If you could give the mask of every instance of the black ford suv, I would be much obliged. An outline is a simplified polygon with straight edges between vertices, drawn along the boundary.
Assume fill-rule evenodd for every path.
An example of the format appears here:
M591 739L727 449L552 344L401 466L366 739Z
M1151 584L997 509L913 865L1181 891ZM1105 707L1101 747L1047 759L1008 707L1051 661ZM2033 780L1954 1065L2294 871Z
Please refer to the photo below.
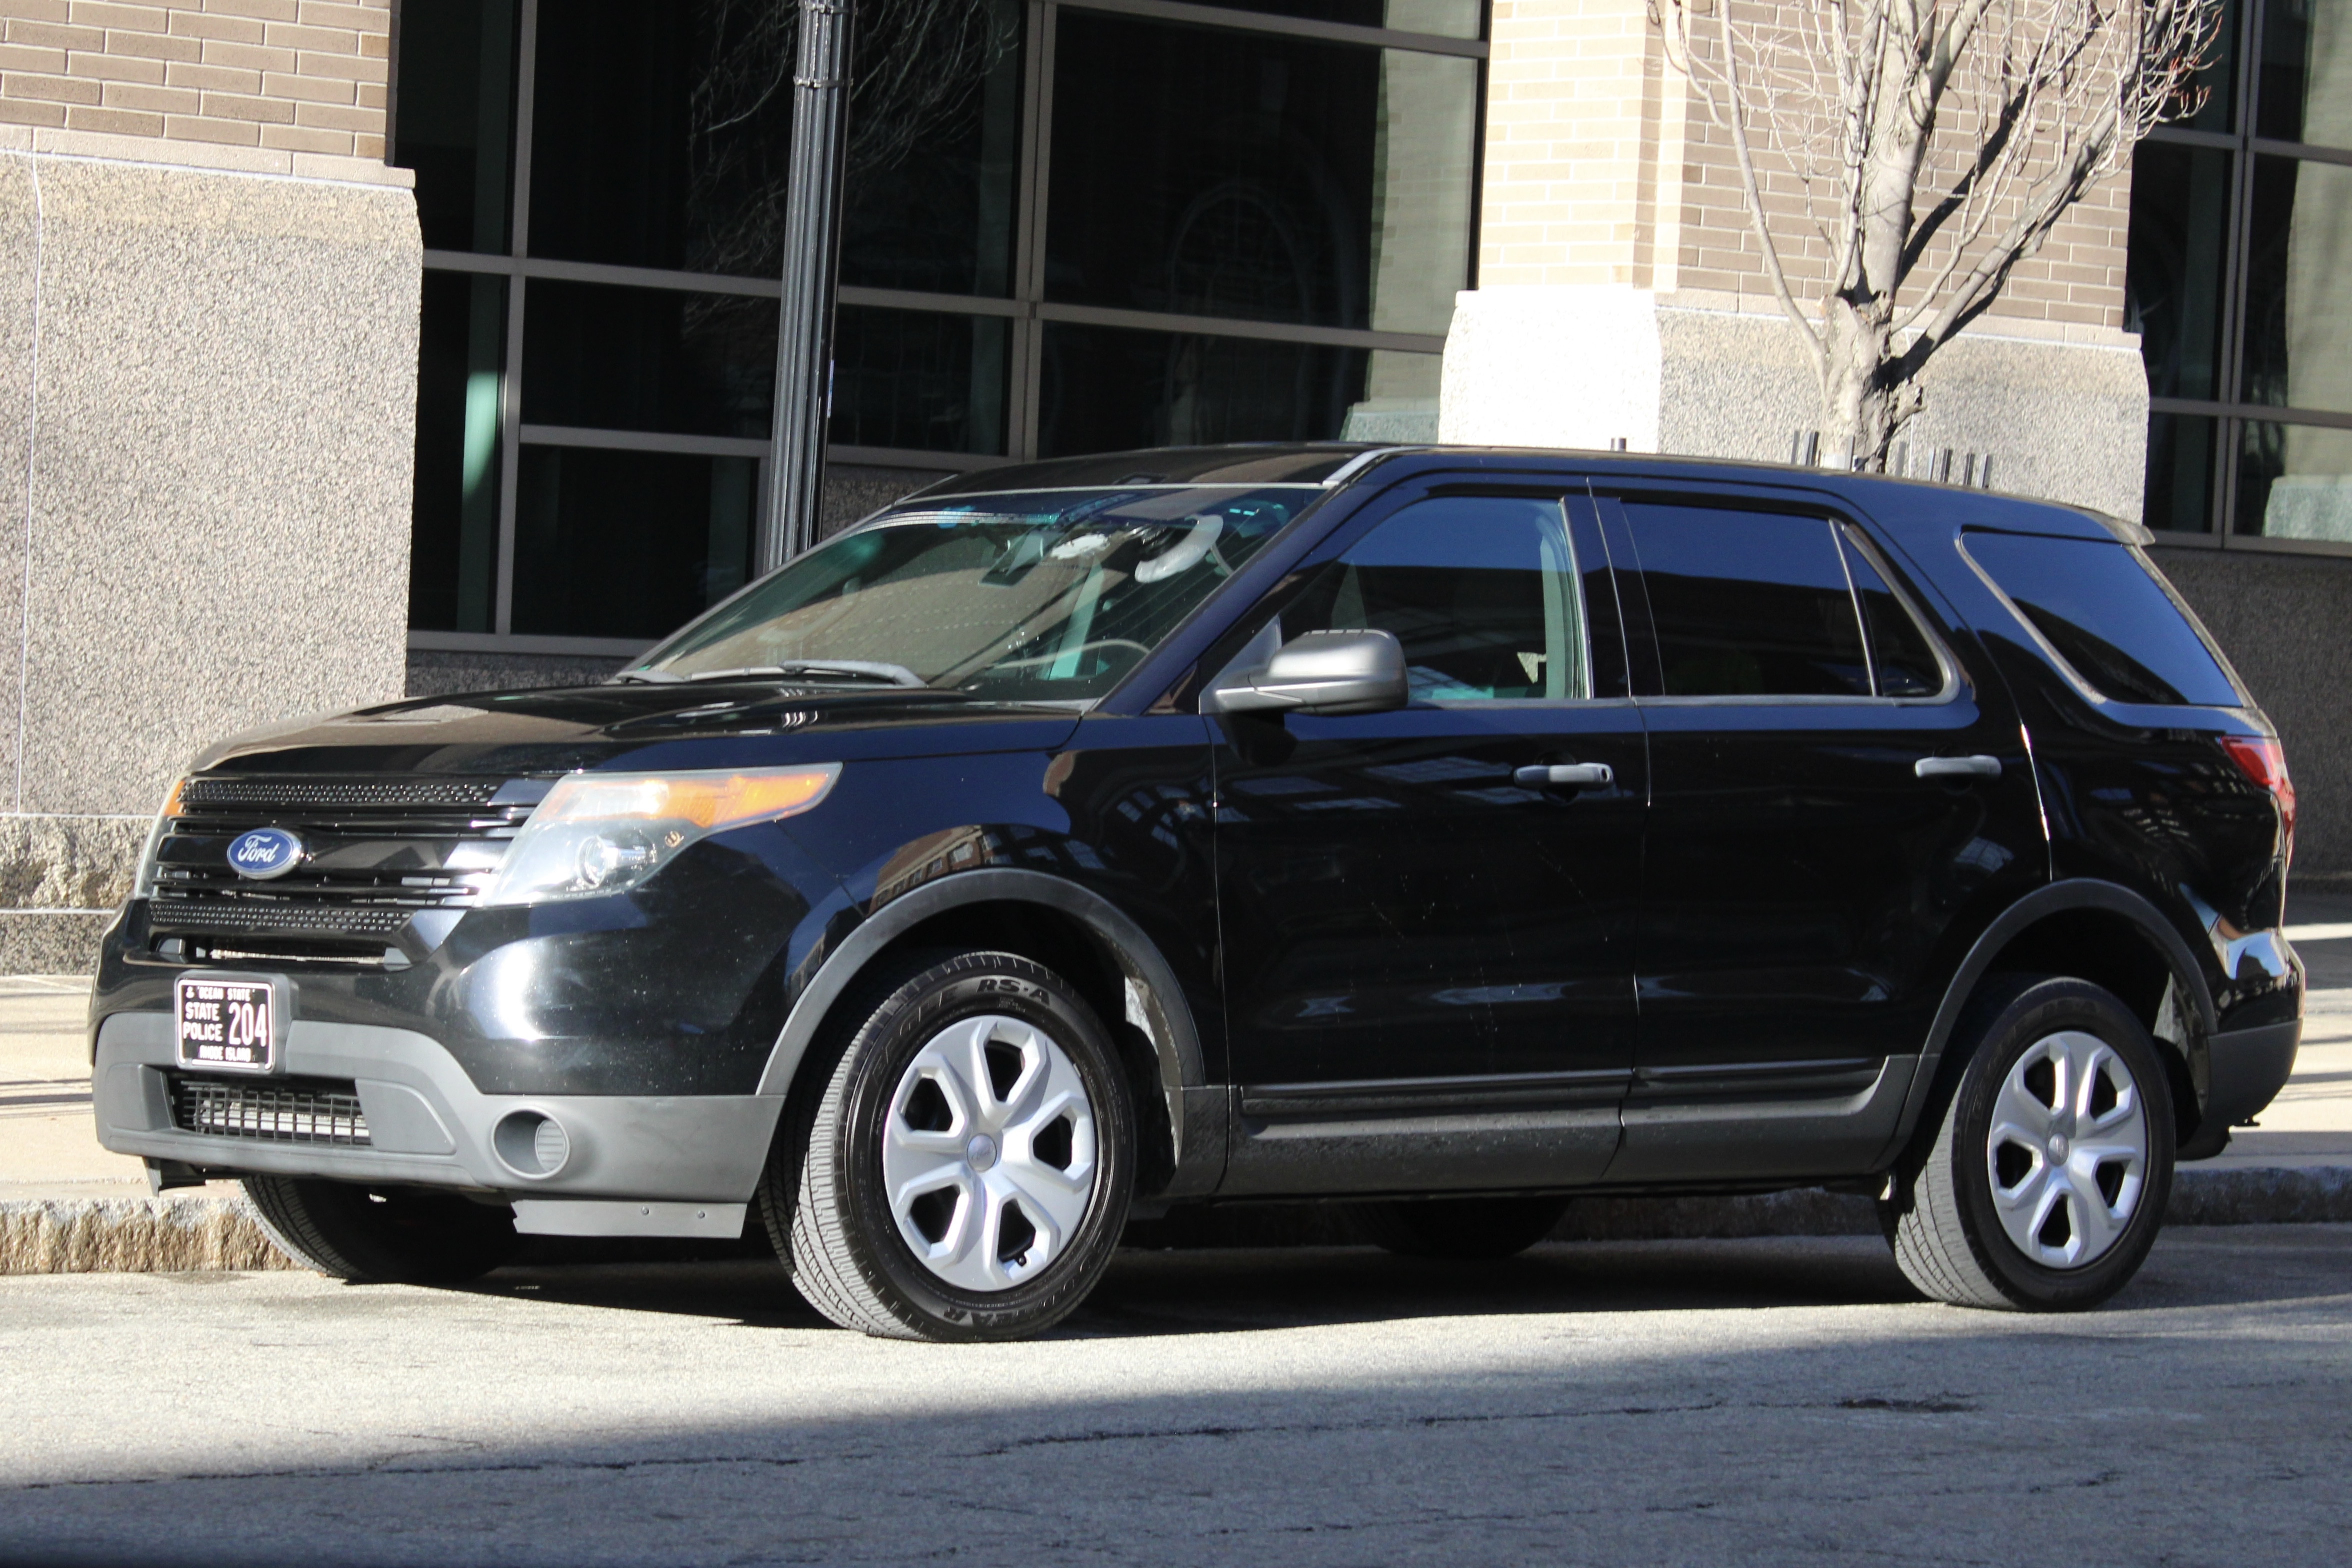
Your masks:
M236 1173L288 1252L343 1278L447 1282L496 1268L523 1234L734 1237L756 1214L817 1310L869 1333L950 1340L1035 1333L1082 1301L1133 1216L1194 1202L1342 1199L1401 1251L1498 1257L1539 1240L1574 1194L1840 1187L1877 1194L1901 1267L1931 1297L1989 1307L2083 1308L2122 1287L2152 1245L2178 1160L2210 1156L2284 1083L2296 1055L2304 973L2279 930L2295 804L2274 731L2124 525L2054 506L1864 477L1651 458L1321 446L1170 450L988 470L914 495L721 604L605 686L401 702L226 743L174 787L100 963L91 1018L100 1137L171 1182Z

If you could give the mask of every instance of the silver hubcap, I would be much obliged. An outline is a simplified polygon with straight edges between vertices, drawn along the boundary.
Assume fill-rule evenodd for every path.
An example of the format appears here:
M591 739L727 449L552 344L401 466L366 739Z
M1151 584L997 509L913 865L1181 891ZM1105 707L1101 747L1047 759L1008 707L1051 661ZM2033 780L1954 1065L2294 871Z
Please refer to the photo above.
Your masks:
M2144 1103L2131 1072L2112 1048L2093 1036L2068 1030L2036 1042L2013 1066L1997 1095L1986 1154L1995 1205L2008 1237L2026 1257L2050 1268L2074 1268L2091 1264L2116 1246L2137 1209L2145 1188L2150 1134Z
M931 1038L909 1063L893 1096L883 1146L883 1177L893 1214L907 1245L935 1276L973 1293L1005 1290L1031 1278L1062 1254L1085 1216L1095 1191L1097 1125L1081 1078L1067 1056L1049 1037L1018 1019L992 1016L961 1021Z

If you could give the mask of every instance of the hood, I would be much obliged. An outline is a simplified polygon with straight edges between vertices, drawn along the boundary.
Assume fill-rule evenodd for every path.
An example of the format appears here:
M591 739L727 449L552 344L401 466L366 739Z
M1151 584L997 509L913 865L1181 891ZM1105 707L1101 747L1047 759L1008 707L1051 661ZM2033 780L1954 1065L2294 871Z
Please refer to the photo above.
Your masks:
M935 692L782 686L772 681L617 685L485 693L414 700L246 732L205 751L194 769L273 773L376 773L551 774L590 769L640 771L781 765L1058 749L1075 730L1080 715L1066 709L974 701Z

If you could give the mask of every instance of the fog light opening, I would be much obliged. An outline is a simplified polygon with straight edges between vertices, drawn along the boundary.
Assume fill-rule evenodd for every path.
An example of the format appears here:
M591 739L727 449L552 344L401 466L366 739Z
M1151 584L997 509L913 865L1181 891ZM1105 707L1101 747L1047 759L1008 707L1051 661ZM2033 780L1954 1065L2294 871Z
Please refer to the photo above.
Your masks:
M564 1168L572 1152L571 1140L565 1129L551 1117L536 1110L516 1110L500 1119L494 1131L493 1142L498 1158L519 1175L540 1181L555 1175Z

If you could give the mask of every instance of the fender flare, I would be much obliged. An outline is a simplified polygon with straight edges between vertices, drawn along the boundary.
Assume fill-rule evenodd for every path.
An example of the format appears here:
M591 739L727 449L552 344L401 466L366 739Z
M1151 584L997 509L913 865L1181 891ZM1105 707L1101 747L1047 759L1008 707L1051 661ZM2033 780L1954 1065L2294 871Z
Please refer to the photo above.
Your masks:
M2045 918L2068 911L2088 910L2118 915L2137 927L2162 954L2178 984L2196 1007L2199 1041L2211 1035L2217 1025L2217 1011L2209 983L2189 944L2147 897L2126 887L2094 879L2074 879L2044 885L2004 910L1977 939L1949 984L1925 1042L1920 1061L1894 1136L1879 1163L1891 1162L1910 1143L1937 1081L1942 1056L1965 1008L1995 960L2017 935ZM2199 1049L2197 1039L2188 1048Z
M1032 870L995 868L963 871L924 885L891 901L854 929L820 967L794 1001L760 1080L758 1094L781 1098L790 1092L803 1058L834 1005L891 942L925 921L955 909L981 903L1027 903L1076 919L1123 979L1125 1016L1149 1041L1157 1063L1175 1160L1174 1176L1157 1196L1191 1195L1213 1190L1223 1173L1226 1141L1224 1089L1208 1084L1196 1022L1171 965L1132 918L1097 893L1054 876Z

